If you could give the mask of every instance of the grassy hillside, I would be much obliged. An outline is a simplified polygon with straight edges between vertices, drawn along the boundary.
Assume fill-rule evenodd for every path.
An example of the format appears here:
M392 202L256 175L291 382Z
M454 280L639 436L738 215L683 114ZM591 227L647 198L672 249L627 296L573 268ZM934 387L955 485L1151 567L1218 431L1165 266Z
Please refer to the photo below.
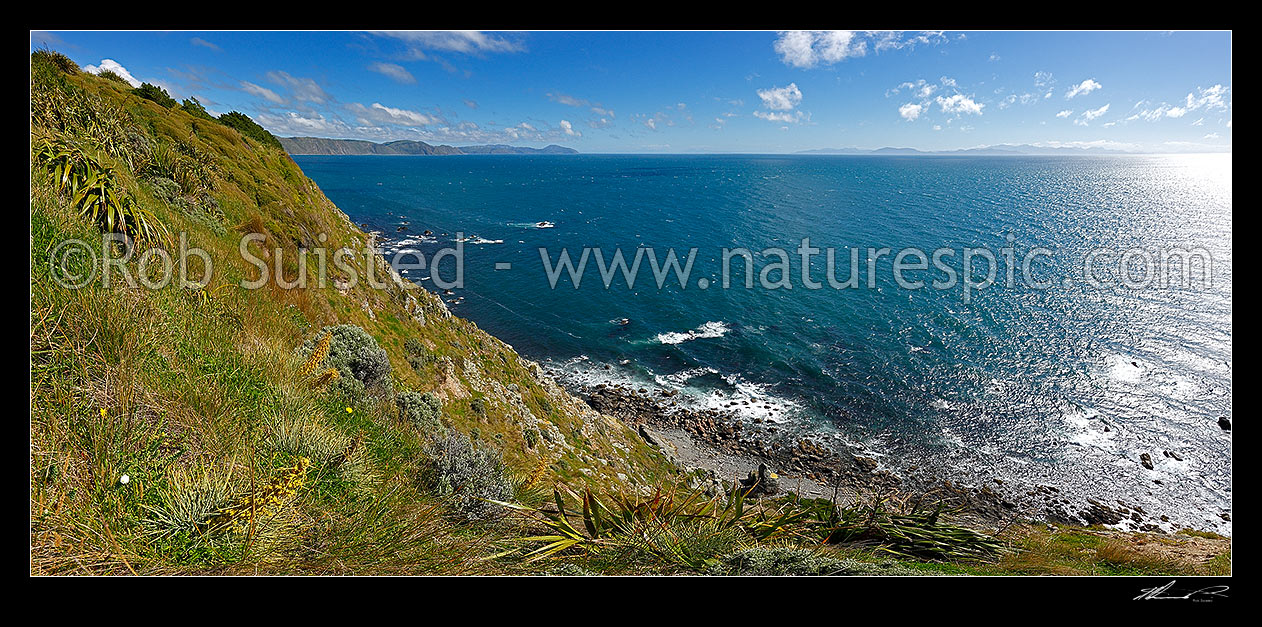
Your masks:
M355 287L241 289L238 284L259 274L237 251L243 232L264 233L266 246L251 245L255 255L273 261L263 250L279 247L286 278L296 277L298 249L315 247L365 249L367 238L282 151L211 118L149 100L122 82L80 73L53 52L32 57L32 152L47 144L84 150L116 180L117 191L148 212L165 233L138 241L128 270L140 277L138 260L149 247L178 252L180 233L212 256L215 277L205 289L126 287L65 289L51 279L50 257L56 244L73 237L101 244L101 230L78 212L69 190L57 191L38 153L31 169L31 391L32 545L35 572L147 570L255 567L282 554L281 569L364 571L390 569L425 571L469 568L470 560L447 561L441 499L425 487L427 434L400 414L403 393L431 393L441 401L441 428L464 432L502 455L508 473L607 486L616 483L651 485L671 480L673 470L622 423L601 417L545 379L533 365L468 321L450 316L439 298L421 289ZM152 521L176 508L213 508L211 492L239 493L244 485L265 483L306 455L316 464L302 491L270 532L299 551L200 541L192 523L173 532ZM389 374L372 386L322 385L304 373L303 347L333 325L356 325L389 357ZM201 277L201 260L191 259L190 277ZM348 449L354 462L330 467ZM363 254L356 261L359 277L367 271ZM474 531L450 530L452 542Z
M240 113L213 118L195 101L176 102L155 86L134 89L116 77L87 75L61 54L42 50L31 56L30 314L31 571L35 574L275 573L557 573L698 572L721 574L1217 572L1230 567L1220 542L1216 564L1156 558L1097 531L1015 526L1000 537L950 525L939 513L909 510L884 498L845 509L791 498L752 500L688 492L692 477L672 465L621 422L596 412L564 391L505 344L448 312L440 299L399 279L378 290L338 269L327 286L241 288L259 273L238 251L243 234L263 235L249 250L294 279L301 250L369 247L368 237L322 194L267 132ZM138 282L63 288L53 273L83 275L91 264L60 246L71 238L94 243L97 255L132 255L122 265ZM162 279L161 253L177 254L182 245L207 251L215 272L207 286L147 288L140 281ZM354 274L390 272L374 255L354 259ZM124 233L128 242L101 243L103 233ZM203 261L191 258L188 275L202 277ZM1171 545L1219 542L1185 535Z

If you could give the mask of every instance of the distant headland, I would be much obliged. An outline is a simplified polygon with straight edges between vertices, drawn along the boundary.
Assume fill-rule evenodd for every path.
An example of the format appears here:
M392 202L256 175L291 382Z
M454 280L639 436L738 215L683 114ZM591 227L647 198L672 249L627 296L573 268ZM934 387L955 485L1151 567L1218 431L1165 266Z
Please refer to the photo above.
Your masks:
M520 147L499 144L467 146L433 145L422 141L410 140L399 140L382 143L376 143L364 140L319 138L313 137L282 137L278 139L285 151L292 155L459 155L482 154L541 154L554 155L579 153L574 149L556 145L549 145L543 148Z

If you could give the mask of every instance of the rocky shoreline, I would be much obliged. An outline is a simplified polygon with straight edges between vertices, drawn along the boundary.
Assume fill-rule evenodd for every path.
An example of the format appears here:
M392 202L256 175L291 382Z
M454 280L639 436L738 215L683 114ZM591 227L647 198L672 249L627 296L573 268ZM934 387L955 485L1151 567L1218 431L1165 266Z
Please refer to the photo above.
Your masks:
M645 440L697 476L696 485L717 490L717 483L738 480L764 465L779 476L779 488L810 497L843 500L858 493L900 493L925 495L957 511L957 517L978 527L1001 527L1018 520L1065 524L1104 524L1134 531L1161 532L1168 517L1148 513L1142 507L1119 501L1114 505L1089 498L1077 504L1054 486L1042 485L1016 492L997 477L991 480L995 485L971 486L915 467L894 472L871 457L826 447L808 438L792 438L775 432L775 427L744 423L734 409L693 408L677 402L675 390L656 391L619 384L599 383L572 390L595 410L614 417L633 427Z

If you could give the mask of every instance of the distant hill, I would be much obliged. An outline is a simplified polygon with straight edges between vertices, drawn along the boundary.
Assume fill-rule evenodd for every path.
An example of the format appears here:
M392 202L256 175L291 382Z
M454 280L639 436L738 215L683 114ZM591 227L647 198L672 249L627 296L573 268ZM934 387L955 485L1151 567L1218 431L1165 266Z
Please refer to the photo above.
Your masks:
M283 148L291 155L448 155L475 154L578 154L575 149L554 145L543 148L519 147L499 144L456 147L447 145L432 145L422 141L408 140L399 140L382 143L376 143L363 140L318 138L314 137L283 137L279 139Z
M799 154L862 155L1088 155L1133 154L1126 151L1093 147L1086 148L1070 147L1043 147L1026 144L1018 145L1003 144L973 148L938 151L925 151L913 148L897 147L885 147L877 149L843 148L827 148L799 151Z

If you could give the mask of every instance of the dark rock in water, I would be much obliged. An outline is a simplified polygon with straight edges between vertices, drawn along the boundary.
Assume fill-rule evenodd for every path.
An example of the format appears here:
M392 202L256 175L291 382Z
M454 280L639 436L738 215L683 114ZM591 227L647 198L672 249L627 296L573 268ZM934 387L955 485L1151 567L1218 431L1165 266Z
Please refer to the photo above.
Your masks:
M403 232L407 230L408 230L406 226L400 226L397 228L397 232Z
M433 231L428 229L423 232L423 235L428 236L432 235L433 233Z
M1141 464L1146 468L1150 470L1154 470L1154 466L1151 457L1148 453L1142 453L1140 457Z
M1222 430L1227 431L1231 431L1231 421L1226 416L1218 418L1218 424Z

